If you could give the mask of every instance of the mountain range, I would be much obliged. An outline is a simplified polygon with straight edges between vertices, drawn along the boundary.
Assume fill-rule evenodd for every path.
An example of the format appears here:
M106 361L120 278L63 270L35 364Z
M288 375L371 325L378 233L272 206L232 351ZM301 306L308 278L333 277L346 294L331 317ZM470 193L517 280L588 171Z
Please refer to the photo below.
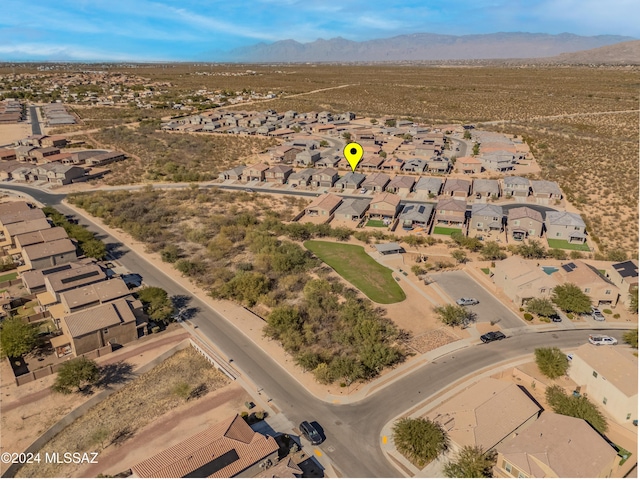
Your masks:
M635 40L631 37L614 35L582 36L566 33L556 35L536 33L512 32L455 36L429 33L418 33L358 42L338 37L327 40L321 39L307 43L301 43L291 39L279 41L269 44L263 43L228 51L228 59L235 62L357 62L455 60L466 60L552 57L563 54L598 48Z

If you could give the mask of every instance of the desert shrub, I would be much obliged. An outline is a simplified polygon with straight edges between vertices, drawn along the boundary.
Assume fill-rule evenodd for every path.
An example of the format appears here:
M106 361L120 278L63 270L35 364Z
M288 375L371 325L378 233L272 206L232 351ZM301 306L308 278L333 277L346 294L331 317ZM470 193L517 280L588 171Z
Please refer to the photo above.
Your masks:
M533 319L533 315L532 315L529 313L525 313L524 315L524 319L530 321Z

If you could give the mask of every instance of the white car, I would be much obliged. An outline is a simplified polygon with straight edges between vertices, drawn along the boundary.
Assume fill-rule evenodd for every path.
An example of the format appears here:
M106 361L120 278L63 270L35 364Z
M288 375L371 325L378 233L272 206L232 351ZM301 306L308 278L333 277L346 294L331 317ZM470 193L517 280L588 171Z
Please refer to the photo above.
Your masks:
M461 306L467 306L480 304L478 300L474 298L460 298L456 300L456 303Z
M600 335L590 335L589 337L589 341L591 344L598 345L615 345L618 343L616 339L612 337L608 336Z
M594 320L599 321L605 321L605 318L601 311L597 308L593 307L591 307L592 311L591 315Z
M363 187L360 191L361 194L365 194L367 192L367 188L365 188Z

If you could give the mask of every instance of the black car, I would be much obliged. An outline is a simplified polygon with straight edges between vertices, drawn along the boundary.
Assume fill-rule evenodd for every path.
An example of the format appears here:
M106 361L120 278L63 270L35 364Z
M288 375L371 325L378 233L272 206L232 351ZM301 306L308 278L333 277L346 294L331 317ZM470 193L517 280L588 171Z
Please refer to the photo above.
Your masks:
M553 313L547 318L549 318L554 322L562 322L562 320L558 313Z
M313 445L317 445L322 443L322 436L318 432L309 422L304 421L298 426L303 436Z
M483 343L488 343L493 341L500 340L506 338L506 336L501 332L497 332L493 331L495 332L489 332L481 336L480 338Z

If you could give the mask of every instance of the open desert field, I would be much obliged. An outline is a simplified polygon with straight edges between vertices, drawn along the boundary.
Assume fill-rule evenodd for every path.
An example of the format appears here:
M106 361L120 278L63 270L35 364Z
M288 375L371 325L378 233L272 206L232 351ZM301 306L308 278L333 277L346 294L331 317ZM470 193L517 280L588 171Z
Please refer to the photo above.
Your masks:
M0 125L0 146L12 144L15 141L28 136L31 135L31 124L27 123L18 123L14 124L4 124Z

